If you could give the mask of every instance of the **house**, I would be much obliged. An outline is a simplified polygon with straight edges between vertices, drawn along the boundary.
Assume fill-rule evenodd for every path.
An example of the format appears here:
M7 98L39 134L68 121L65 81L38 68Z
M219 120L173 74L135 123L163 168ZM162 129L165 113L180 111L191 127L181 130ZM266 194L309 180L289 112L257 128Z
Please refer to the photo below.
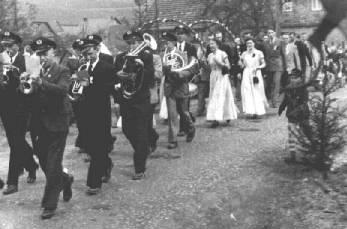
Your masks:
M285 0L282 6L281 19L281 24L282 32L296 32L300 34L307 33L305 34L310 34L319 23L325 14L324 10L319 0ZM226 0L207 1L205 0L158 0L158 4L157 8L152 0L152 4L146 13L145 18L147 21L156 18L156 14L160 18L179 19L188 23L191 23L197 20L204 19L217 19L213 17L213 14L208 16L205 11L209 8L208 3L209 2L216 4L219 2L225 2ZM328 39L331 40L341 41L346 39L341 31L337 29L331 33ZM160 30L169 30L174 28L174 24L161 24L159 27ZM204 27L197 28L198 32L205 29L209 26L205 24ZM347 21L344 25L342 22L341 26L346 26L346 32L347 30ZM158 9L158 14L157 13L156 9Z
M313 31L318 25L325 14L323 7L319 0L285 0L282 10L282 32L290 32L294 31L300 34L309 34L313 32ZM329 41L339 41L346 40L341 30L335 29L329 36L327 39ZM347 20L341 24L342 27L346 23Z

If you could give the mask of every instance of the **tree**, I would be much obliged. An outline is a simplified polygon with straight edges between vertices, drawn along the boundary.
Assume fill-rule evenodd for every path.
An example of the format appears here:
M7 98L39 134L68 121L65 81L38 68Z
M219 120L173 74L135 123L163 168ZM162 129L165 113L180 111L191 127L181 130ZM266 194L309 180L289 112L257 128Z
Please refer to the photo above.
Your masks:
M275 28L278 33L280 32L281 16L282 12L283 0L221 0L217 1L213 0L204 0L205 9L202 14L205 17L214 18L226 24L234 33L238 33L243 30L250 29L257 33L264 29L269 28Z
M347 128L345 121L347 118L347 107L341 107L337 105L337 99L333 97L333 92L340 88L341 84L336 74L331 71L327 65L321 65L320 82L321 82L320 91L313 93L309 101L310 107L310 120L309 124L303 126L302 130L297 133L293 133L297 140L301 146L299 151L304 154L308 164L319 171L323 174L323 178L327 178L328 173L333 163L334 156L344 148L347 142L346 138Z
M144 16L147 10L147 0L134 0L134 1L138 8L134 13L135 17L136 18L138 22L138 26L141 26L143 23Z
M36 15L37 10L35 5L27 3L19 3L15 0L0 0L0 29L5 30L9 30L21 34L25 38L31 34L32 34L30 23Z

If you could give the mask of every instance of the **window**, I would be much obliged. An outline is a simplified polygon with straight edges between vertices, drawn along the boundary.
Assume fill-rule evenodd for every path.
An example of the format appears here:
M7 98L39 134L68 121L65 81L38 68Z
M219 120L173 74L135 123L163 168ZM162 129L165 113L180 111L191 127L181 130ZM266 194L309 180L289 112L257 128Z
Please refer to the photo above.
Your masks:
M318 11L322 10L322 5L320 1L321 0L311 0L311 4L313 12L314 11Z
M283 1L282 10L284 12L292 12L293 10L293 4L292 0L285 0Z

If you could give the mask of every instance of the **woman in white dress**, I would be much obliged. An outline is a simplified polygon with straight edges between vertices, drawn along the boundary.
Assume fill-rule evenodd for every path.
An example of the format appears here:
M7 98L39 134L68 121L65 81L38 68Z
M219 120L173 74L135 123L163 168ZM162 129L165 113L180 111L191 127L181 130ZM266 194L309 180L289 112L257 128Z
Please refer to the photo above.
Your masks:
M216 40L211 40L209 44L210 46L211 52L208 56L207 60L211 69L210 80L210 84L209 103L207 109L207 121L212 121L211 127L214 128L218 126L220 121L225 121L229 122L230 120L237 119L237 107L235 106L234 99L229 79L229 73L230 65L227 54L223 51L219 49L220 42Z
M262 79L261 69L265 67L265 63L264 56L261 50L257 50L254 46L255 44L253 38L247 38L246 41L247 50L241 54L241 62L243 67L244 67L242 80L241 85L241 91L243 112L253 118L256 118L260 115L264 115L266 112L266 108L268 105L265 95L263 77Z

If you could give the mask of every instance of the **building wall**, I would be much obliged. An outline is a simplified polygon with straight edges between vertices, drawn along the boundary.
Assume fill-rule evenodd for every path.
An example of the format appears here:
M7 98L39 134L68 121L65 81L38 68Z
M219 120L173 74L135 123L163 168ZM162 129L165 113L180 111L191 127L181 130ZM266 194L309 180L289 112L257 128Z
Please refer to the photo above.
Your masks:
M293 11L289 12L282 12L283 19L282 24L282 32L295 32L299 34L306 34L310 35L318 25L326 13L323 9L318 11L312 9L312 0L292 0L293 7ZM340 42L346 40L345 34L340 30L343 29L347 31L346 28L342 27L338 29L334 29L328 37L327 40L328 43L333 42ZM343 23L347 24L347 20Z
M292 0L293 8L293 10L289 12L282 12L282 22L283 28L288 28L293 27L297 28L302 27L307 27L309 28L318 25L319 22L323 17L325 13L323 9L318 11L312 10L312 0Z

